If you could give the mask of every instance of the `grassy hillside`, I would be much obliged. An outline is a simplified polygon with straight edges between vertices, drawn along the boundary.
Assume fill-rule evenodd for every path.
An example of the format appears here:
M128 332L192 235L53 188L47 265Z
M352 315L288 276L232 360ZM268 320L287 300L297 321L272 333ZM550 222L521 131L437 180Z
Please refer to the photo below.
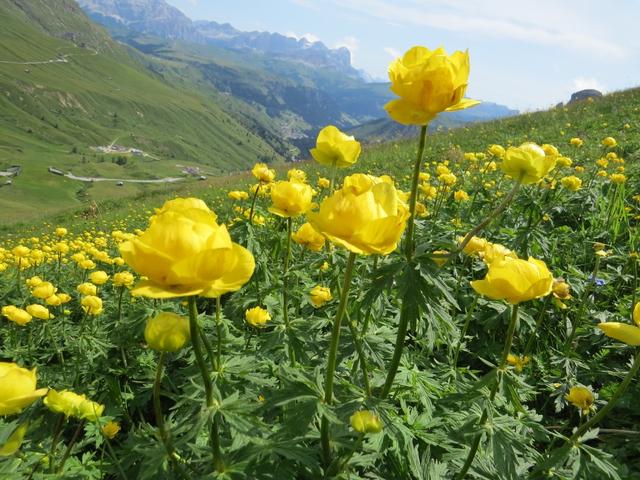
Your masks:
M281 156L258 135L250 132L209 98L198 93L186 92L150 73L141 62L89 21L73 1L66 0L52 4L43 0L0 0L0 102L0 165L17 164L25 168L10 186L0 188L0 221L7 222L28 219L105 198L116 197L150 189L146 186L88 188L80 182L54 177L46 171L51 166L80 175L120 178L157 178L182 175L178 165L196 165L212 175L244 168L258 160L278 160ZM151 157L131 157L117 165L110 155L97 155L90 147L108 145L113 142L146 151ZM90 190L101 191L94 196Z

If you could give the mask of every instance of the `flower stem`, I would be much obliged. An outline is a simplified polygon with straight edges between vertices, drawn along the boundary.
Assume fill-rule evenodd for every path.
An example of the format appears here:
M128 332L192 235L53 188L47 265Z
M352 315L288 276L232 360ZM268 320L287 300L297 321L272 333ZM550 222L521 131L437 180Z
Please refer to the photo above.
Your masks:
M121 323L122 319L122 302L124 291L126 287L123 285L119 287L118 302L116 322L116 327Z
M569 441L574 442L585 433L592 427L599 423L609 412L615 405L626 390L640 368L640 349L638 349L633 364L631 368L606 405L595 415L587 422L582 425L570 438Z
M407 302L403 301L401 309L399 323L393 355L386 379L384 385L380 394L380 398L383 399L387 397L393 384L398 369L402 354L409 322L409 314L407 304Z
M325 404L330 405L333 399L333 387L335 367L340 334L340 329L342 320L346 311L348 295L355 262L356 253L350 252L347 264L345 271L339 306L334 320L327 364L325 383ZM324 458L326 465L331 465L331 457L330 436L328 420L324 415L321 421L321 438Z
M71 440L61 460L61 462L57 469L57 473L59 476L62 472L65 464L84 426L85 422L83 419L79 424L75 431Z
M253 219L255 208L256 201L260 188L262 184L263 183L259 182L256 187L256 189L254 193L250 210L249 221L250 225L251 224Z
M287 216L287 236L284 263L283 286L283 316L288 342L288 349L290 362L292 366L295 365L295 353L293 349L288 312L288 293L289 288L288 281L288 273L290 260L292 229L292 218Z
M415 217L417 198L417 194L420 170L425 146L428 124L426 124L421 127L417 157L414 166L411 191L409 201L409 209L410 217L408 223L405 244L405 255L409 261L413 257L414 251L414 241Z
M197 322L198 315L195 295L188 297L190 331L195 357L203 379L206 401L206 405L210 410L214 405L213 390L211 378L207 369L200 343L199 328ZM217 421L217 413L210 422L212 422L210 439L213 453L214 465L218 472L222 471L224 467L220 450L220 445Z
M216 357L217 371L220 375L222 372L222 332L221 309L221 301L219 295L216 299L216 320L217 342L217 353Z
M544 301L541 305L539 310L534 329L530 336L524 349L522 355L525 356L529 353L544 318L544 313L552 296L551 294L546 297Z
M464 324L460 335L460 339L457 344L452 365L456 370L458 361L460 350L468 329L473 313L474 312L478 302L479 297L480 296L476 295L472 304L467 312Z
M577 331L580 326L583 315L587 305L587 299L595 284L597 275L598 275L601 258L600 256L596 256L594 268L592 275L587 285L586 285L580 298L580 306L577 314L572 322L572 331L564 346L565 351L568 351L572 346L577 333Z
M499 366L496 371L496 376L489 397L489 402L493 402L501 381L501 376L506 365L507 358L510 352L518 316L518 312L519 304L514 304L512 308L506 339ZM464 465L456 477L456 480L462 480L465 476L472 464L478 449L482 437L482 433L478 433L475 437ZM485 408L479 422L480 427L484 427L488 418L488 409Z

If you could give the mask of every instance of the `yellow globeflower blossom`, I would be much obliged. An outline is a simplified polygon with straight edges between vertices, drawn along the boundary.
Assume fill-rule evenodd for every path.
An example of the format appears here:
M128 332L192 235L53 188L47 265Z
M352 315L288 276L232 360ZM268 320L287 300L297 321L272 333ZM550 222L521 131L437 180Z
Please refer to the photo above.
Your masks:
M293 241L313 251L320 251L323 247L325 243L325 238L313 228L311 224L307 222L300 227L291 237Z
M80 294L85 295L96 295L97 293L97 288L95 284L88 282L84 282L86 283L79 284L76 288L76 289Z
M4 362L0 362L0 416L10 415L21 412L24 408L30 405L38 398L44 396L47 392L47 388L36 389L37 380L36 377L36 369L29 370L21 367L14 363Z
M331 196L323 200L318 211L308 213L307 218L313 227L332 242L358 254L388 254L395 250L406 225L409 214L407 206L401 199L399 193L392 184L384 181L380 178L363 174L355 174L345 178L343 186Z
M271 316L267 310L260 307L261 306L257 306L252 308L245 311L245 318L247 323L253 327L259 328L265 326L267 322L271 320Z
M154 317L150 317L147 321L144 332L145 341L150 348L156 351L163 352L175 352L181 349L190 338L190 332L189 321L187 318L171 312L162 312Z
M561 278L553 279L552 292L554 297L561 300L567 300L571 298L570 289L570 285Z
M130 266L139 274L148 278L137 284L132 291L133 294L154 298L169 298L194 295L215 298L225 293L238 290L250 279L255 267L254 258L248 250L232 241L225 226L217 224L215 214L202 202L195 199L179 199L193 201L174 204L167 202L157 214L151 218L149 226L139 237L123 242L119 246L121 255Z
M529 142L523 144L518 147L509 147L505 154L501 167L506 174L515 179L521 179L522 184L532 184L540 181L556 166L557 155L547 155L541 147L534 143Z
M58 391L51 389L48 393L44 400L44 404L54 413L62 413L67 417L74 417L80 419L85 419L91 421L95 421L102 415L105 406L88 399L83 395L77 394L68 390Z
M604 138L601 143L604 146L608 148L612 148L616 146L617 146L617 142L615 138L609 136L609 137Z
M230 191L228 194L228 198L232 199L230 200L240 201L248 199L249 195L248 192L244 191Z
M623 184L626 182L627 178L624 174L618 173L612 173L609 178L612 182L618 184Z
M17 324L17 325L24 326L29 323L32 319L32 315L25 310L17 307L13 305L3 306L0 312L11 321Z
M303 170L297 169L290 169L287 173L287 177L289 181L294 182L298 182L305 183L307 182L307 178L306 174Z
M134 276L129 272L126 271L122 272L118 272L113 275L112 282L114 286L129 286L133 285L134 281Z
M268 208L270 212L282 217L294 217L306 213L312 206L313 191L310 185L299 181L278 181L272 187L271 192L272 206Z
M484 279L472 281L471 285L476 292L495 300L505 300L512 304L516 304L537 298L543 297L552 292L553 277L543 261L535 259L531 257L527 260L505 257L500 260L496 260L489 264L489 269Z
M489 154L499 158L503 158L503 157L506 152L505 148L503 146L496 144L492 144L488 149Z
M476 236L473 236L465 246L463 249L463 252L470 255L484 251L488 244L487 240ZM465 237L458 237L458 243L461 244L464 240Z
M101 429L102 433L109 439L113 439L120 432L121 428L120 424L114 421L110 421L104 425Z
M33 304L26 307L26 311L33 317L44 320L48 320L54 318L47 308L41 305L37 304Z
M311 149L310 153L317 162L323 165L339 167L347 167L356 163L361 151L360 143L353 137L341 132L336 126L330 125L321 130L318 135L315 148Z
M469 196L464 190L459 190L454 193L454 200L458 202L468 201L470 197Z
M580 410L581 414L587 414L595 409L594 402L595 400L593 392L588 388L581 386L575 386L570 389L568 394L565 397L566 400Z
M25 281L28 287L33 288L37 287L43 283L43 280L38 276L33 276Z
M275 170L269 169L267 165L263 163L258 163L252 168L252 173L257 180L261 183L267 184L273 182L276 175Z
M416 46L407 51L403 56L395 60L389 67L389 77L391 81L391 90L400 97L386 104L385 109L394 120L405 125L425 125L439 113L445 111L461 110L475 105L480 102L464 98L469 74L469 57L467 52L456 51L450 57L442 47L432 51L422 46Z
M635 307L633 313L633 318L635 325L631 325L619 322L604 322L597 325L598 328L604 332L604 334L612 338L633 346L640 346L640 302Z
M368 410L362 410L354 413L350 418L350 424L354 430L360 433L379 433L382 429L382 423L378 415Z
M583 144L584 143L583 140L577 137L572 137L574 138L571 138L569 143L573 146L577 147L581 147Z
M561 183L563 187L571 191L579 191L582 185L582 180L579 178L575 176L568 176L561 179Z
M103 310L103 306L102 301L98 296L89 295L82 298L81 302L82 308L84 312L90 315L99 315Z
M500 244L487 242L483 251L479 252L482 259L486 264L490 264L495 261L504 259L506 257L517 259L518 258L516 253Z
M62 227L57 227L55 230L55 235L60 238L65 236L68 234L68 230L66 228Z
M310 292L310 301L315 308L320 308L326 303L332 300L332 295L329 288L317 285Z
M318 188L322 189L326 189L330 187L330 181L328 178L320 177L318 180L317 184Z
M524 367L530 362L530 358L527 356L523 356L519 355L509 354L507 358L507 364L514 366L514 368L517 373L521 373Z
M54 285L49 282L42 282L31 290L31 294L36 298L45 299L56 293L57 289Z

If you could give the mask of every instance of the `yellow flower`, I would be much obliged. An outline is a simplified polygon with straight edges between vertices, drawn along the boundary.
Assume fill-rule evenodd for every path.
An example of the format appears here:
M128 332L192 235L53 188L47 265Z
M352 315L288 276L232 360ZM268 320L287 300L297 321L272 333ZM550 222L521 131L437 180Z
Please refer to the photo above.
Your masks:
M553 145L549 144L543 144L541 147L546 155L549 156L559 156L559 152L557 148Z
M394 120L405 125L425 125L439 113L445 111L461 110L475 105L480 102L463 98L467 87L469 72L469 57L467 52L456 51L450 57L442 47L432 51L425 47L417 46L407 51L404 56L395 60L389 67L389 77L391 81L391 90L400 97L386 104L385 109Z
M570 389L568 394L565 397L566 400L580 410L582 414L587 414L595 408L594 403L595 400L593 392L589 389L585 387L581 386L575 386Z
M320 308L326 303L332 300L332 296L329 288L317 285L310 292L310 301L315 308Z
M489 269L484 279L471 282L471 286L478 293L494 300L506 300L512 304L516 304L548 295L552 291L553 278L544 262L531 257L527 260L505 257L500 260L496 260L489 264Z
M132 291L133 294L154 298L170 298L194 295L215 298L225 293L238 290L249 280L254 271L255 263L252 254L243 247L232 242L225 226L216 224L216 217L203 202L194 202L184 208L167 206L168 201L160 212L151 218L149 226L139 237L119 244L120 254L135 272L148 278L137 284Z
M313 189L308 184L296 181L279 181L272 186L271 193L272 205L269 209L270 212L282 217L293 217L306 213L312 206Z
M323 165L341 167L347 167L356 163L361 151L360 143L353 137L341 132L336 126L330 125L321 130L318 135L316 144L316 148L311 149L310 153L317 162Z
M43 282L31 290L31 294L36 298L45 299L56 293L57 288L53 286L50 282Z
M149 348L161 352L175 352L181 349L190 338L190 333L189 320L186 318L177 314L168 312L162 312L157 315L148 319L145 327L144 334L145 340Z
M320 189L326 189L330 187L330 180L326 178L322 177L321 176L318 180L317 184Z
M268 168L266 164L262 163L258 163L252 168L252 173L256 179L262 183L269 183L274 180L276 175L275 170Z
M363 174L355 174L345 178L343 187L329 197L324 199L318 212L308 212L307 217L312 226L331 241L355 253L362 254L388 254L394 250L404 230L409 213L406 205L400 198L399 193L392 184L388 183L377 177Z
M434 256L430 258L440 267L443 266L447 261L447 257L443 257L440 255L448 255L450 252L446 250L437 250L433 251Z
M515 252L514 252L500 244L486 242L485 248L480 254L481 258L486 264L490 264L495 261L504 259L506 257L517 259L518 258Z
M558 299L563 300L567 300L571 298L570 289L570 285L561 278L557 278L559 279L554 279L552 287L553 296Z
M541 147L534 143L523 143L518 147L509 147L505 154L501 167L506 174L515 179L521 179L522 184L530 184L539 182L555 167L557 155L547 155Z
M47 392L47 388L36 389L36 369L30 370L19 367L16 363L0 362L0 416L3 416L18 413L24 408L30 405L38 398L44 396Z
M362 410L354 413L350 418L350 424L354 430L360 433L379 433L382 429L382 424L380 418L373 412L366 410Z
M611 338L621 341L632 346L640 346L640 319L638 318L640 315L636 315L636 311L638 310L637 305L634 314L634 318L635 326L619 322L606 322L600 323L596 326L605 333L604 334Z
M488 149L489 154L502 159L506 151L503 146L496 144L492 144Z
M113 439L118 434L121 429L121 428L118 422L112 421L108 421L101 429L102 433L109 439Z
M19 449L22 444L25 435L28 428L28 422L24 422L15 429L7 439L5 443L0 447L0 457L5 457L10 456L16 453Z
M479 237L473 236L468 243L464 246L463 252L470 255L484 251L488 244L487 240ZM458 237L459 244L461 244L465 237Z
M320 251L324 245L325 241L324 236L319 233L313 228L311 224L307 222L300 227L296 232L292 234L292 240L297 243L313 251Z
M33 288L37 287L43 283L43 280L39 277L37 276L33 276L25 281L28 287Z
M638 325L640 328L640 302L637 302L633 311L633 319L637 326Z
M570 139L570 144L573 146L577 147L581 147L583 144L584 143L583 140L577 137L574 137Z
M230 200L240 201L248 199L249 195L246 191L230 191L228 194L228 198L232 199Z
M556 164L561 167L567 167L571 166L573 162L570 158L561 155L557 157L557 159Z
M112 282L114 286L131 286L135 280L133 276L130 272L124 271L122 272L118 272L113 275Z
M86 396L77 394L68 390L58 391L51 389L48 393L44 400L44 404L54 413L62 413L67 417L74 417L80 419L85 419L91 421L96 421L102 414L104 410L104 405L99 404L86 398Z
M67 235L68 231L66 228L62 227L57 227L55 230L55 235L58 237L63 237Z
M306 173L303 171L299 169L290 169L287 173L287 177L289 181L294 182L306 183L307 181Z
M325 261L320 267L320 270L324 272L328 271L329 270L329 266L328 262Z
M582 184L582 180L579 178L575 176L568 176L561 179L561 183L563 187L571 191L576 191L580 190Z
M33 304L26 307L26 311L33 317L44 320L48 320L54 318L47 308L41 305L37 304Z
M463 190L459 190L454 193L454 200L460 202L469 200L469 195Z
M106 272L102 271L93 271L89 276L90 281L94 284L97 285L102 285L108 281L109 277L109 276Z
M623 184L626 182L627 178L624 174L618 173L612 173L609 178L612 182L618 184Z
M609 136L609 137L604 138L601 143L604 146L608 148L612 148L616 146L617 146L617 142L615 138Z
M271 320L271 316L267 310L260 307L261 306L257 306L252 308L245 311L245 318L248 324L254 327L259 328L265 326L267 322Z
M517 356L513 354L509 354L507 358L507 364L514 366L514 368L517 373L521 373L524 367L529 363L530 359L528 356Z
M103 306L102 301L98 296L89 295L82 298L81 302L82 308L84 312L90 315L99 315L103 310Z
M83 295L96 295L97 291L97 286L92 283L88 282L84 282L86 283L79 284L76 288L77 291Z
M32 315L27 312L27 311L12 305L2 307L1 313L11 321L17 324L17 325L24 326L32 320Z
M19 245L15 247L12 250L13 255L17 258L21 258L25 257L29 254L30 250L29 248L23 245Z

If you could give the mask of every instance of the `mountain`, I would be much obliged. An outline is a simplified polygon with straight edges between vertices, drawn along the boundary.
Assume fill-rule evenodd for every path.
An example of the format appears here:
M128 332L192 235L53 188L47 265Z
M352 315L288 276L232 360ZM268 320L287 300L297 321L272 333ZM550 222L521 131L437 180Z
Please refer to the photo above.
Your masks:
M181 87L180 80L172 70L162 75L154 72L154 64L138 52L113 41L104 29L92 23L73 0L0 0L0 164L0 170L9 165L21 165L23 170L10 186L0 190L0 211L27 216L44 213L48 210L82 205L88 201L139 194L150 186L128 184L118 190L103 183L87 184L55 176L47 171L50 166L82 176L147 179L183 176L180 165L194 165L211 175L246 168L259 160L275 161L282 158L276 148L287 151L287 146L274 141L275 148L259 135L247 129L241 120L220 106L222 94ZM143 151L148 156L110 155L98 152L94 148L114 144Z
M444 112L438 115L429 125L429 131L439 131L462 127L471 123L481 122L505 118L518 115L519 111L491 102L483 102L470 109L452 112ZM418 133L418 126L406 126L396 123L388 117L374 120L350 129L349 133L361 140L368 143L380 143L392 140L415 137Z

